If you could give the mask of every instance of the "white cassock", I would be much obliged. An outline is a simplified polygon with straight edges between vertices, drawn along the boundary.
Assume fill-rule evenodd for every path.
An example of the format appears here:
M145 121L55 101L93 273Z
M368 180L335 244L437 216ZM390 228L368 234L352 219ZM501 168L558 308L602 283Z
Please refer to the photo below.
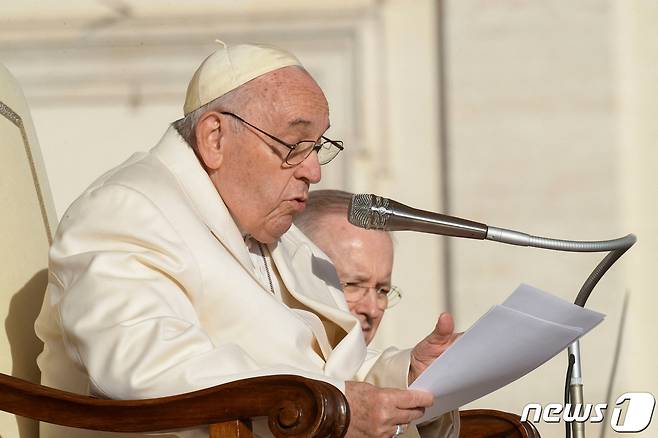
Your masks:
M406 388L410 351L388 350L382 353L367 351L358 320L348 312L336 273L327 257L294 227L265 250L271 262L276 289L274 294L255 267L243 237L195 154L172 126L149 153L136 154L125 163L103 175L76 200L62 218L50 253L49 284L35 330L46 345L38 360L44 385L79 393L117 399L142 399L183 393L249 377L274 374L294 374L328 382L344 392L346 380L364 380L382 387ZM41 438L66 437L143 436L77 431L41 423ZM207 437L207 427L166 434L170 436ZM453 414L444 417L444 436L455 432ZM257 421L253 428L256 434L269 434ZM409 436L417 434L412 427Z

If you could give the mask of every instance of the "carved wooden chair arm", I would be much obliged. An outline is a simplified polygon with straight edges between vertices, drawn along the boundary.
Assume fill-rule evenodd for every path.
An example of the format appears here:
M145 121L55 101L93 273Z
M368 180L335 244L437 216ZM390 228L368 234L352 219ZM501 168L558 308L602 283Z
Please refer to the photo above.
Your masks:
M349 407L344 395L336 388L327 383L290 375L268 376L246 379L180 395L144 400L108 400L79 395L39 385L0 373L0 410L41 421L78 428L117 432L147 432L194 427L236 420L248 420L253 417L266 416L272 433L278 437L316 436L321 437L341 437L346 433L349 422Z

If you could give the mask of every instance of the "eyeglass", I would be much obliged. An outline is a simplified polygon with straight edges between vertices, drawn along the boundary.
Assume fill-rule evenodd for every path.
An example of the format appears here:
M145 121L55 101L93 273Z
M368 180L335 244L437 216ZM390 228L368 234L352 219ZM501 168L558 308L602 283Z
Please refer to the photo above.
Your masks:
M356 283L341 283L346 301L349 303L355 303L364 299L370 290L375 290L378 307L382 309L390 308L399 303L402 297L401 289L396 286L384 287L376 288L372 286L361 285Z
M332 140L322 135L317 141L309 140L305 140L292 144L286 142L270 134L248 122L239 116L231 112L221 112L221 114L229 115L288 148L288 152L284 160L285 163L291 166L294 166L304 161L313 151L317 152L319 163L321 165L327 164L332 160L344 149L342 141L338 141Z

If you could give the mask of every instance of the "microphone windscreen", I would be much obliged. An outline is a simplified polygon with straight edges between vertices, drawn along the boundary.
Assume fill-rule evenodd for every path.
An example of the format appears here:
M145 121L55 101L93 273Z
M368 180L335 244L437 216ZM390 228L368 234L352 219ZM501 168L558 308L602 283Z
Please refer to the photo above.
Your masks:
M354 194L351 199L348 210L348 221L352 224L358 227L368 229L369 228L373 194Z
M371 194L354 194L351 199L348 212L348 221L352 224L359 227L367 229L385 230L388 217L391 213L388 211L389 199Z

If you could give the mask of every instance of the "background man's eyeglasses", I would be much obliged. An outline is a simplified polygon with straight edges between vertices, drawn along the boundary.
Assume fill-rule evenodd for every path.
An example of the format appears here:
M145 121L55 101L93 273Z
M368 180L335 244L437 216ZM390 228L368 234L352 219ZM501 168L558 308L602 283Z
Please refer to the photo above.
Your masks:
M317 141L309 140L304 140L294 144L290 144L270 134L248 122L236 114L229 112L221 112L221 114L229 115L233 117L264 135L286 147L288 152L284 160L285 163L292 166L299 164L305 160L313 151L317 152L319 162L320 166L326 164L332 160L344 149L342 141L338 141L332 140L322 135Z
M341 283L346 301L354 303L363 300L371 290L375 290L378 305L380 309L390 308L398 304L402 297L401 289L396 286L384 287L377 288L373 286L362 285L355 283Z

